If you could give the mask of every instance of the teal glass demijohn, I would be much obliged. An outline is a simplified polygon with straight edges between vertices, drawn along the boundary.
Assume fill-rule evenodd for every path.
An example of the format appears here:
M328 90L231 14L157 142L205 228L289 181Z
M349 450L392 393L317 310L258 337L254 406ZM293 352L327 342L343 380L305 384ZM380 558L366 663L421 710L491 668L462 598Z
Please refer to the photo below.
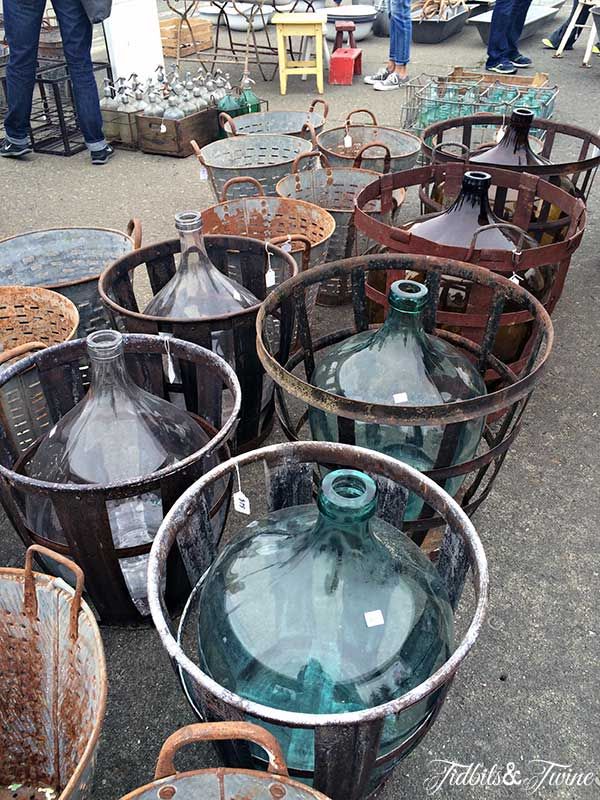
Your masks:
M422 316L428 292L426 287L414 281L403 280L392 283L389 293L389 310L385 322L379 329L361 332L330 348L316 367L311 379L313 385L336 395L364 402L389 405L430 406L478 397L486 393L484 381L474 366L451 344L424 331ZM459 464L469 460L475 455L483 432L485 418L481 417L452 426L452 439L444 441L445 425L406 426L355 421L355 444L392 456L422 471ZM308 417L313 440L338 442L338 416L310 406ZM411 520L417 518L423 506L421 499L410 495L404 519ZM443 487L454 496L464 480L464 475L447 479Z
M200 667L220 685L249 700L285 711L315 714L340 714L367 709L398 698L430 677L453 652L453 614L443 582L432 563L406 535L377 517L377 486L371 477L359 471L343 469L329 472L322 481L316 505L303 505L281 510L247 526L220 554L201 580L198 625ZM378 772L391 770L400 757L391 753L411 736L432 711L438 696L434 693L400 714L385 718L379 752L390 756ZM280 740L288 766L308 778L314 767L314 730L260 722Z

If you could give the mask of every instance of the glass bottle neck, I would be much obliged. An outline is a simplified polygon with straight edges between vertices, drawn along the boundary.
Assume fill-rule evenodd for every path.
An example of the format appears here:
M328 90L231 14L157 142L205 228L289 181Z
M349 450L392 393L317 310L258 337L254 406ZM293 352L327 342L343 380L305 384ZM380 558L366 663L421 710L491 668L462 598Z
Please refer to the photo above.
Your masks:
M87 346L91 367L91 378L89 396L94 398L106 393L112 394L116 389L135 389L136 387L130 376L125 361L121 333L106 330L94 333L87 337Z
M511 120L509 126L505 132L499 144L500 147L507 148L513 151L526 149L530 150L529 135L530 125Z
M403 311L396 308L390 304L387 316L384 323L379 331L385 335L402 333L406 337L410 337L421 338L425 336L425 331L423 325L423 318L422 311Z
M179 270L186 269L196 269L201 266L208 269L213 267L212 263L209 258L206 249L203 236L201 229L186 231L179 231L180 242L181 246L181 260ZM197 254L196 258L192 257Z
M482 216L487 217L491 216L487 187L477 188L463 185L463 186L457 198L447 210L446 214L461 213L472 214L477 212L478 218Z
M374 481L370 476L355 470L342 469L333 471L326 475L322 482L317 501L319 512L313 532L319 543L326 544L330 535L343 534L344 541L354 546L358 546L365 541L369 533L369 522L375 513L377 489Z

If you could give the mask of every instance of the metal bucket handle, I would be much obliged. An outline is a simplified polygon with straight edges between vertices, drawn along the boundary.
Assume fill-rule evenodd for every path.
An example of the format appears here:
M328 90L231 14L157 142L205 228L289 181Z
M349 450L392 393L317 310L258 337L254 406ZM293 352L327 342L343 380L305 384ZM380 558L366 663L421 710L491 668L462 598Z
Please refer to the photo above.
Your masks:
M448 146L457 147L463 151L465 164L469 159L471 154L471 150L468 146L461 142L445 141L447 142L440 142L432 147L432 156L431 163L434 164L441 163L436 161L436 155L438 152L442 152L444 147Z
M315 109L315 106L319 104L323 106L323 119L326 120L328 116L329 111L329 107L328 103L324 100L320 98L315 98L311 103L308 110L308 113L312 113Z
M142 242L142 224L140 218L133 218L129 220L126 229L126 233L133 240L134 250L140 249Z
M302 260L302 271L306 271L310 266L310 260L312 244L311 240L305 234L289 234L275 237L269 240L271 245L278 246L286 242L298 242L304 245Z
M196 157L201 164L206 167L207 166L204 159L200 148L195 139L190 140L190 145L194 152Z
M243 739L258 745L264 749L269 759L268 773L288 777L288 772L284 757L279 744L273 735L264 729L256 725L244 722L234 722L228 721L215 723L201 723L185 726L171 735L164 743L159 754L155 771L154 780L160 780L177 774L174 762L174 756L182 747L202 741L214 741Z
M32 341L4 351L0 354L0 365L15 358L20 358L29 353L32 352L45 349L47 345L39 341Z
M230 127L231 132L234 137L238 135L237 129L233 119L230 115L225 112L221 112L219 115L219 123L222 129L225 129L225 125L228 124Z
M38 611L37 597L32 563L34 552L57 562L74 574L76 579L76 586L70 609L69 636L72 641L76 641L78 636L78 618L81 605L84 582L84 574L80 567L71 560L60 554L40 545L35 544L28 547L25 558L24 599L24 611L29 617L34 619L37 615Z
M514 224L502 222L500 223L493 223L479 227L474 233L468 250L464 260L468 263L474 254L476 241L479 235L486 230L499 229L506 229L511 230L519 234L520 239L516 249L512 255L514 264L522 253L522 249L525 238L527 235L525 231Z
M326 169L330 169L330 163L326 155L319 150L316 150L300 153L295 157L292 164L291 173L296 175L298 172L298 165L302 159L311 158L320 158L322 166Z
M314 125L310 121L306 121L302 126L301 133L307 130L309 131L313 148L317 149L318 145L317 144L317 136L316 131Z
M389 173L391 169L391 152L388 146L382 142L377 141L369 143L362 146L357 154L353 163L353 168L360 169L362 166L362 162L365 152L371 148L377 147L385 149L384 161L383 174Z
M257 179L250 176L239 176L227 180L224 185L221 193L220 202L225 202L227 199L227 190L233 185L246 183L250 184L257 189L258 196L265 197L264 189Z
M373 127L379 124L373 112L367 109L359 108L361 109L355 109L349 112L346 118L345 123L346 128L349 124L350 126L351 119L355 114L364 113L368 115L371 118Z

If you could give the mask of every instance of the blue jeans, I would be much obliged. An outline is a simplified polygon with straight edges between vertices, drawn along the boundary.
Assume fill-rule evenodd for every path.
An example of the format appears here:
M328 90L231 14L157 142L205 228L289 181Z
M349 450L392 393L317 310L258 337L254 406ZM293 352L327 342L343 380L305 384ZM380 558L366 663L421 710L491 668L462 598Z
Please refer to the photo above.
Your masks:
M497 0L493 10L488 47L487 68L492 67L503 61L514 59L519 53L518 41L523 29L527 13L532 0Z
M410 47L412 31L411 8L411 4L410 0L389 0L390 4L390 38L389 59L399 65L403 65L408 63L410 58Z
M554 47L558 48L566 31L570 21L577 9L578 4L578 0L574 0L571 12L568 19L548 37L551 41ZM569 50L573 49L574 44L582 32L582 28L575 27L570 35L565 49ZM577 24L583 25L587 23L590 6L585 6L580 12Z
M17 145L29 144L29 127L36 73L38 45L45 0L3 0L5 33L9 48L9 58L6 74L6 83L8 111L4 123L7 140ZM78 119L88 150L100 150L106 146L102 128L102 121L97 87L91 61L92 26L79 0L51 0L59 23L65 56L72 82Z

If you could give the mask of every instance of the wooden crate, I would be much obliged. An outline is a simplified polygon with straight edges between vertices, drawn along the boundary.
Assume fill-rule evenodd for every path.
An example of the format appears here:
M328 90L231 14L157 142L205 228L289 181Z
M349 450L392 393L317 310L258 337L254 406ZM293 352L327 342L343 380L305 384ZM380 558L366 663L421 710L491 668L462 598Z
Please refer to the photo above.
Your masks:
M219 136L218 109L214 108L209 108L196 113L181 120L164 120L159 117L147 117L140 114L136 115L138 130L138 145L141 150L146 153L167 155L177 157L186 157L192 154L191 140L195 140L200 147L216 140Z
M132 150L138 149L138 129L135 112L128 113L111 110L102 109L103 127L105 138L113 145L120 148Z
M530 87L539 88L547 86L549 81L549 75L546 73L535 73L529 76L524 76L520 74L514 75L500 75L493 73L483 71L469 70L462 67L454 67L452 71L448 76L448 81L453 82L470 81L481 81L483 84L490 85L497 82L503 85L509 85L517 87L528 88Z
M198 18L188 18L192 33L186 22L182 22L181 17L173 17L160 21L161 34L163 53L165 57L181 59L212 48L212 25L210 21ZM179 53L177 48L178 32L181 27L181 35Z

